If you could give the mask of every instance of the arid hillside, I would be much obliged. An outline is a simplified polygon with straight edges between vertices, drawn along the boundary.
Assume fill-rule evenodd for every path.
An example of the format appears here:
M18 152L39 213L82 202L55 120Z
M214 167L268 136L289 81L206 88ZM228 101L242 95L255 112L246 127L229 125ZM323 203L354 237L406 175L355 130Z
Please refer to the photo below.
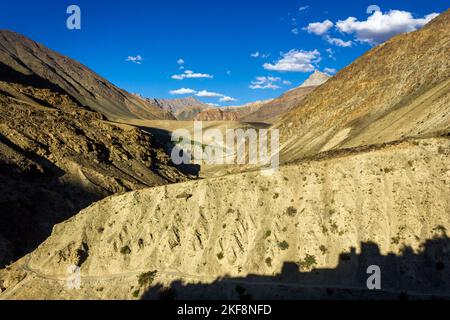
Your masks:
M132 299L163 296L164 287L171 288L169 296L184 298L237 298L244 293L255 298L382 298L448 296L450 261L447 254L450 244L446 235L450 227L450 141L448 136L409 140L393 144L331 154L297 164L286 166L272 176L261 176L260 171L142 190L108 198L84 210L78 215L55 227L51 236L35 251L0 273L4 292L0 295L2 299L89 298ZM375 292L366 291L366 269L374 263L383 269L383 290ZM81 290L67 290L67 279L70 266L79 266L81 270Z
M132 127L118 126L110 122L101 114L82 107L69 96L60 94L48 89L40 89L0 81L0 175L2 183L0 187L0 217L5 223L0 224L0 237L4 240L0 246L0 265L19 257L33 249L49 235L54 224L63 221L95 201L109 195L147 187L186 180L190 176L182 173L173 165L165 152L163 142L159 140L155 141L151 135Z
M103 114L111 120L118 119L134 118L147 119L174 119L170 113L139 98L115 86L85 66L21 35L10 31L0 30L0 81L20 84L37 88L51 89L56 92L68 95L79 104L90 108Z
M181 121L194 120L195 116L205 110L213 108L211 106L204 103L193 97L186 97L188 98L172 99L162 99L150 98L144 99L149 103L169 112L173 114L176 119Z
M238 121L206 121L203 128L273 128L280 129L282 166L277 170L263 172L253 165L232 168L216 167L175 167L168 157L168 138L174 129L194 130L194 121L141 120L132 110L105 105L119 117L109 119L68 92L67 83L59 81L52 67L46 74L26 68L12 60L7 63L20 70L19 81L0 81L0 179L0 215L8 224L0 225L0 272L0 299L212 299L216 298L239 299L315 299L450 298L450 68L450 9L418 31L397 36L371 50L323 84L321 74L313 75L309 86L299 87L264 105ZM369 291L367 287L367 268L378 265L382 273L382 291ZM79 270L80 287L74 291L68 282ZM8 69L6 75L14 78L18 74ZM212 109L210 119L217 117L216 109Z
M437 17L423 28L415 32L399 35L369 51L301 101L273 126L281 130L282 145L281 156L284 161L291 161L331 149L346 148L388 142L412 136L422 135L448 129L450 125L450 61L448 57L450 50L450 9Z

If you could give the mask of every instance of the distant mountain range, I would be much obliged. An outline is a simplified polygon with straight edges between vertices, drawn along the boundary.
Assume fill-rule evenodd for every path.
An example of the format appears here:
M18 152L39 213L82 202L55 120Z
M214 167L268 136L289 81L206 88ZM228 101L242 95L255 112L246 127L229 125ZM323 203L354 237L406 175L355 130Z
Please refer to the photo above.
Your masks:
M206 110L197 115L196 120L211 121L216 120L235 120L247 122L259 122L272 123L279 117L295 106L305 97L316 88L326 82L331 76L316 70L301 86L290 90L278 98L264 101L260 101L241 106L233 107L224 107L219 109L222 111L216 111Z

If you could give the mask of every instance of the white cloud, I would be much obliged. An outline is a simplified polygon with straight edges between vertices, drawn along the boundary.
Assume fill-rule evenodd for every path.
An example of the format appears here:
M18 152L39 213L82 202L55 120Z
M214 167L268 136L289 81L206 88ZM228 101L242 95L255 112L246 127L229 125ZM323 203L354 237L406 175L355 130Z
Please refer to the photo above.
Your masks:
M300 12L308 10L310 7L311 6L302 6L300 7L299 7L298 11Z
M268 77L264 76L258 76L260 77L256 77L254 81L252 81L249 87L249 88L254 89L270 89L274 90L282 88L280 86L281 82L282 83L286 85L290 85L290 82L286 81L281 81L283 80L279 77L275 77L269 76Z
M261 53L258 51L256 52L251 54L250 56L254 58L267 58L271 55L266 53Z
M295 28L291 30L292 33L297 35L298 33L299 35L299 31L298 28Z
M334 52L332 48L327 48L326 51L329 55L328 54L329 58L336 60L335 59Z
M170 94L175 95L181 95L194 94L199 97L210 98L219 98L220 103L221 102L231 102L236 101L238 100L234 98L220 93L208 91L206 90L197 91L189 88L181 88L179 89L170 91Z
M308 32L308 33L312 33L318 35L322 35L327 33L334 25L334 23L333 22L329 20L324 20L326 21L320 22L311 23L306 27L302 29L309 31Z
M334 38L327 35L325 38L328 43L341 47L351 47L353 43L352 41L345 41L341 39L337 38Z
M181 57L179 60L178 58L177 64L181 65L185 64L185 62Z
M200 97L222 97L223 95L219 93L207 91L208 90L204 90L197 92L197 94L196 95Z
M283 80L282 82L283 84L288 86L292 85L292 82L291 82L287 80Z
M232 73L231 70L227 70L226 73L228 76L231 76Z
M141 64L144 59L143 59L141 55L136 55L138 56L128 56L126 60L126 61L135 63L136 64Z
M266 63L262 66L267 70L283 72L310 72L315 70L313 63L319 62L321 58L320 53L317 49L312 51L296 50L294 49L282 55L284 56L274 64Z
M325 68L324 71L326 74L331 75L335 74L337 71L336 69L332 68Z
M220 98L219 101L222 102L233 102L238 100L236 99L228 96L224 96Z
M220 93L207 91L208 90L203 90L196 93L196 96L200 97L213 98L220 98L219 101L222 102L231 102L236 101L238 100L234 98Z
M190 70L185 70L184 73L175 75L174 74L171 78L176 80L180 80L194 78L213 78L213 76L209 74L197 73L194 72Z
M355 34L356 39L359 41L369 43L373 45L381 43L387 40L396 34L414 31L420 28L437 16L437 13L433 13L425 16L425 17L416 19L410 12L397 10L392 10L384 14L380 11L375 11L366 21L359 21L354 17L350 17L345 20L336 22L336 26L339 31L349 34Z
M188 88L181 88L179 89L170 91L170 94L173 95L179 95L192 94L196 93L196 91L192 89Z

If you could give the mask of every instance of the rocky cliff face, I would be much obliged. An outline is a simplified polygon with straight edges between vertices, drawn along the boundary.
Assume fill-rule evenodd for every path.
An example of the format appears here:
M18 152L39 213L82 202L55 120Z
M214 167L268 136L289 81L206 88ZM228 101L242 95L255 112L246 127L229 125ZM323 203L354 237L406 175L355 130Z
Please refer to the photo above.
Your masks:
M46 88L69 96L83 106L88 107L105 115L110 119L124 119L128 118L149 119L174 119L170 113L148 103L115 86L86 67L79 63L23 36L13 32L0 30L0 81L11 82L39 88Z

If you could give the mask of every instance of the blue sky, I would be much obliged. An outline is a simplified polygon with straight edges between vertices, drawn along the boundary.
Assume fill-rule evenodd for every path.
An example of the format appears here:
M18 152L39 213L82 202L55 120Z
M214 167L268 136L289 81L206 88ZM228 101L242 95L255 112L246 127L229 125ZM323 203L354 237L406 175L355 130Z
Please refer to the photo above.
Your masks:
M394 34L419 28L432 18L429 14L442 12L449 7L449 2L440 0L424 0L369 1L361 0L339 1L292 1L183 0L173 1L150 0L144 1L66 0L17 1L3 0L0 5L0 29L9 29L23 34L86 65L115 84L131 92L135 92L147 97L173 98L195 95L205 102L223 105L238 105L253 101L277 97L287 90L299 85L316 69L331 72L343 68L374 45L383 41ZM66 27L67 7L73 3L81 8L81 30L70 30ZM370 5L377 5L381 11L368 14L367 10Z

